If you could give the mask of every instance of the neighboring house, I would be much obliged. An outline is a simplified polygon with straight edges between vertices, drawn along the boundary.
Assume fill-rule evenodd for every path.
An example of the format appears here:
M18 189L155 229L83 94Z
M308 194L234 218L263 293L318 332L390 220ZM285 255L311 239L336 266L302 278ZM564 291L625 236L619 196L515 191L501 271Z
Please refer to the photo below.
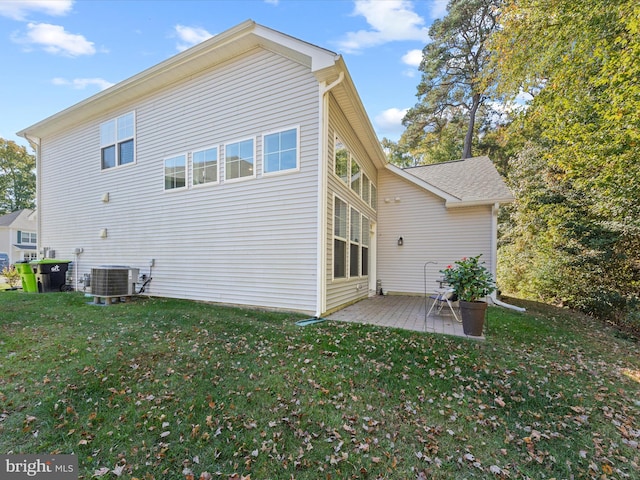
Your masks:
M30 261L36 259L37 255L37 227L36 214L33 210L27 209L23 209L1 216L0 217L0 252L8 254L10 264L20 261L26 260Z
M36 148L38 169L39 247L56 251L56 257L75 260L76 275L82 275L101 265L130 265L154 277L146 291L151 295L299 311L320 316L375 293L378 279L388 292L417 293L424 291L423 264L428 260L449 263L462 256L482 254L492 266L495 262L495 211L499 202L512 200L488 159L480 159L403 171L388 163L341 56L260 25L249 20L18 133ZM474 187L475 173L465 165L475 165L503 188L498 196ZM455 179L483 197L469 199L445 181ZM434 284L438 272L430 272L430 282ZM439 177L431 182L428 171ZM405 245L396 245L401 235Z

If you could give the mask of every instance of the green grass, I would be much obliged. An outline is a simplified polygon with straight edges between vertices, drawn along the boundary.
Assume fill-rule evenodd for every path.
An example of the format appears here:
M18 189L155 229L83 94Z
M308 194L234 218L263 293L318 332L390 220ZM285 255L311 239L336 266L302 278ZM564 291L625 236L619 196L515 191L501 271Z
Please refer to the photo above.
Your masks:
M486 342L346 323L326 322L298 328L299 315L235 309L179 300L143 299L107 307L92 306L82 294L28 294L2 291L0 301L0 453L72 453L78 455L81 477L123 478L182 479L208 472L215 478L294 479L391 478L638 478L640 451L640 345L597 322L567 311L529 303L527 315L492 307Z

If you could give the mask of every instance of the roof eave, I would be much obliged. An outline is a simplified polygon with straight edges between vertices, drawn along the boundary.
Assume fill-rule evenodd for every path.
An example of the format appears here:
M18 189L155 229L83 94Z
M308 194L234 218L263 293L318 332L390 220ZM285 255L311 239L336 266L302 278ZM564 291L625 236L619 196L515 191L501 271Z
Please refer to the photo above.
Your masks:
M467 207L484 206L488 206L498 204L506 204L511 203L515 201L515 197L503 197L499 198L476 199L472 200L453 200L444 202L447 208L458 208Z
M445 205L449 204L458 203L462 201L461 199L450 194L417 177L406 172L398 166L388 163L385 167L390 171L413 184L414 184L445 200Z

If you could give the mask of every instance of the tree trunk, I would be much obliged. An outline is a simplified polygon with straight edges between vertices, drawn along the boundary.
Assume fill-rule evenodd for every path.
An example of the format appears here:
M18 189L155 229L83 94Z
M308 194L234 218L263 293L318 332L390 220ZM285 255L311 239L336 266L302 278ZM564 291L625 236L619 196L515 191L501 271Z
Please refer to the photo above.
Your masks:
M473 95L471 108L469 112L469 122L467 131L464 142L463 152L462 159L471 158L472 156L472 144L475 121L477 111L480 105L481 94L477 93Z

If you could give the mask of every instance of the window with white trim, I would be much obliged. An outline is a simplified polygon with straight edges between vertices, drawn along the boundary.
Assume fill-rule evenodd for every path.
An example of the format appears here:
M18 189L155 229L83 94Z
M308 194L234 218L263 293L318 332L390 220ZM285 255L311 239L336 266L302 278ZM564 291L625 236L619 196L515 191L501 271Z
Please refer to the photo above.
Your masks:
M369 204L373 210L377 210L377 189L375 185L371 183L371 191Z
M179 155L164 160L164 168L165 190L177 189L186 187L186 155Z
M361 175L362 175L360 166L357 161L353 158L351 158L351 172L350 179L351 189L359 196L361 196Z
M334 145L334 172L345 184L349 184L349 152L344 144L340 139L336 137Z
M20 244L36 244L37 242L37 237L36 233L32 232L18 231L17 234L17 243Z
M366 204L370 204L370 190L371 184L369 179L367 175L363 173L362 176L362 198Z
M349 271L350 277L356 277L360 276L360 251L361 229L361 214L355 209L351 207L350 218L350 240L349 259L350 269Z
M294 128L286 130L263 135L263 170L265 174L297 169L298 167L298 128Z
M347 203L335 196L334 201L334 253L333 257L334 269L334 278L346 278L347 274L347 232L348 228L347 219L348 214Z
M218 182L218 168L219 164L218 159L218 147L213 147L204 150L194 151L192 155L192 181L194 186L199 185Z
M370 234L370 230L371 226L368 218L362 215L361 253L361 276L369 276L369 252Z
M103 170L135 162L135 116L133 111L129 113L103 123L100 126L101 166Z
M225 145L225 180L231 180L246 177L251 177L255 175L254 148L254 138L241 141Z

